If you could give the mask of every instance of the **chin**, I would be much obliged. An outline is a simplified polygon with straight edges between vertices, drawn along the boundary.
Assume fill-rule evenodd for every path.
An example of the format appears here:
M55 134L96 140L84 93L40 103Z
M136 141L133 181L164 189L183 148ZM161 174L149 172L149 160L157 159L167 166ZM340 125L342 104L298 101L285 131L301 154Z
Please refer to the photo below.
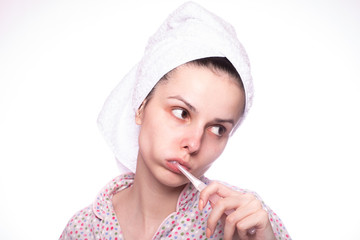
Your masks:
M165 186L168 187L176 188L184 185L188 183L189 182L186 177L180 174L176 173L173 172L166 169L163 170L165 171L158 172L158 174L159 175L155 176L160 183Z

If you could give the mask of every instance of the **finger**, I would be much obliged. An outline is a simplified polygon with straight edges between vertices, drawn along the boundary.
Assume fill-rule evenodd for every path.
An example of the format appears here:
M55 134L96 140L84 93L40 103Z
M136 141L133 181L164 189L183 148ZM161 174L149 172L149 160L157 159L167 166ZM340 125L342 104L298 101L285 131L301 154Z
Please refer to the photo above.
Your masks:
M233 202L235 203L228 203L232 200L228 198L221 198L215 203L217 204L212 204L212 209L208 217L207 222L207 237L210 237L215 229L218 222L224 214L225 217L224 212L226 211L226 207L232 204L236 203L236 201Z
M232 220L234 219L231 215L233 214L228 215L225 220L224 231L224 240L232 240L234 235L236 232L236 221Z
M237 208L235 212L229 216L230 220L237 222L238 222L247 217L255 213L260 210L263 210L262 205L260 201L256 199L253 199L245 205L243 205L238 208Z
M246 205L239 208L231 214L226 217L224 229L224 239L231 239L231 238L234 234L236 226L237 223L249 216L256 213L258 210L262 209L262 206L259 200L254 200L252 201L251 201Z
M203 190L202 190L200 194L199 205L199 210L202 210L209 200L210 196L215 195L215 194L223 198L230 196L236 195L240 195L243 194L230 188L218 182L215 181L210 184Z
M209 230L212 234L215 228L217 223L221 217L224 217L224 222L229 212L233 213L235 211L232 209L236 209L238 206L239 198L237 197L231 196L233 197L219 198L219 200L214 204L210 204L212 205L212 209L207 221L207 226ZM232 210L234 211L229 211Z
M227 199L233 199L227 203L232 203L226 207L226 215L230 215L234 210L247 205L248 204L253 201L257 202L259 208L263 207L262 206L261 203L253 194L249 193L244 193L236 192L236 191L230 196L224 198ZM208 197L205 201L210 201L212 207L214 207L214 206L218 200L223 198L216 194L213 194ZM201 198L199 205L203 202ZM199 209L201 210L203 209L199 206Z
M208 218L207 225L207 229L206 233L207 237L211 236L214 230L218 221L224 213L230 215L235 211L230 210L241 208L239 207L243 206L243 209L249 209L253 212L261 208L261 203L251 194L242 194L237 194L229 197L223 198L218 198L217 202L212 204L212 210ZM242 218L244 217L243 213L240 210L237 217L233 215L233 219L235 220L230 223L233 225ZM235 228L234 226L229 226L229 232L233 232ZM248 205L251 207L244 207L253 201L252 205ZM245 210L245 214L250 214L249 210ZM210 200L214 195L218 196L215 194L210 196ZM231 236L231 233L227 234Z
M266 228L268 220L268 215L266 211L262 209L261 209L256 212L244 218L236 224L236 229L240 239L249 239L249 237L261 236ZM254 235L250 235L248 230L252 230L250 229L254 229L256 230Z
M206 190L209 191L213 192L211 193L216 193L222 197L225 197L230 196L234 194L237 194L238 192L227 186L219 182L215 181L213 181L208 185Z

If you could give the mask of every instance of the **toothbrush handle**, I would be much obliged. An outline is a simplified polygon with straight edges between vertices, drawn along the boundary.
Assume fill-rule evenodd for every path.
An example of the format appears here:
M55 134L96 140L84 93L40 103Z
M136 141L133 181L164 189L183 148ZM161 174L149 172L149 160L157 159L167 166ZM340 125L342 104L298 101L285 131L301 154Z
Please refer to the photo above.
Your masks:
M215 194L214 194L209 197L209 201L214 204L220 199L222 198L219 195ZM256 233L256 229L255 227L251 227L251 228L247 230L248 235L254 235ZM227 215L229 215L235 211L234 209L229 209L231 210L226 210L225 213Z

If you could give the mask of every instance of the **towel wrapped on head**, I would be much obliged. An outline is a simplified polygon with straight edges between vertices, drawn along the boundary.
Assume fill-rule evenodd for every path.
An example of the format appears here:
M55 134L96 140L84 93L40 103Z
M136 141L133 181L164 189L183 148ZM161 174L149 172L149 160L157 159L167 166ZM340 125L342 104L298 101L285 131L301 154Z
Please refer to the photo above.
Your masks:
M245 91L245 112L235 127L235 130L245 117L251 106L253 94L253 86L248 57L243 47L237 38L234 28L222 19L193 2L187 2L172 13L149 40L142 59L122 80L115 88L107 99L98 117L98 126L106 141L110 146L114 154L121 172L135 172L138 150L138 143L139 127L135 122L135 113L145 98L160 79L171 70L183 64L193 60L209 57L226 57L233 65L241 77Z

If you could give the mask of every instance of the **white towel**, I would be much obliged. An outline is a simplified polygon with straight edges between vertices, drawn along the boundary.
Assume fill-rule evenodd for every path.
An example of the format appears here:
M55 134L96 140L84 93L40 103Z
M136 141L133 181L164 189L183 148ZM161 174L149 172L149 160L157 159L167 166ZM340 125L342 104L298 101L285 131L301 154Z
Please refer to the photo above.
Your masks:
M236 129L248 112L251 105L253 94L253 86L248 57L243 47L237 38L234 28L222 19L193 2L187 2L174 11L165 21L154 35L150 38L143 57L139 63L129 72L115 88L107 99L98 118L98 125L105 139L114 153L121 172L135 172L138 150L138 142L139 126L135 124L135 113L142 102L161 77L176 67L193 60L208 57L226 57L234 66L241 77L245 90L246 101L244 114L237 124Z

